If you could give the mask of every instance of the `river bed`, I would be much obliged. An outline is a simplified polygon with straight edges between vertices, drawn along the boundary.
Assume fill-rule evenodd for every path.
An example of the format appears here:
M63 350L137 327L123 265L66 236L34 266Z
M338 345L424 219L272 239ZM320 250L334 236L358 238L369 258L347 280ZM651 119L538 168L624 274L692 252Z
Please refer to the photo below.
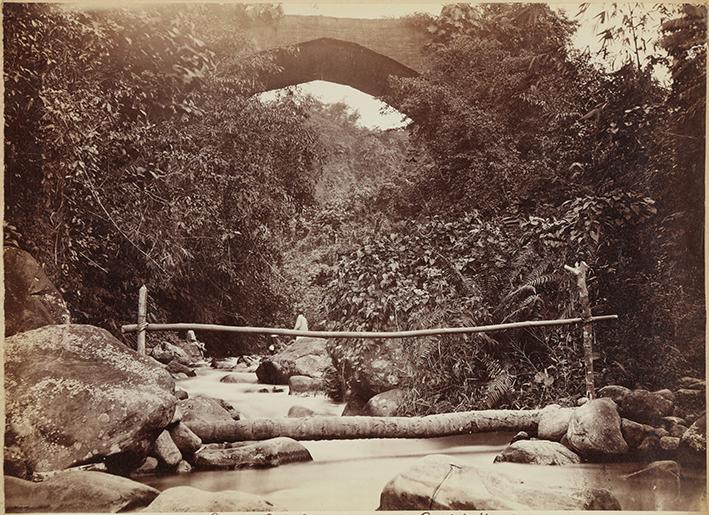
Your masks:
M290 511L375 510L379 504L379 495L387 482L425 455L442 454L454 456L457 460L480 466L490 466L496 455L509 443L512 433L485 433L426 439L376 439L300 442L311 452L313 462L286 464L276 468L227 471L197 471L187 474L156 475L139 479L161 490L176 486L187 485L210 491L236 490L257 494ZM624 510L667 510L690 511L699 509L700 501L705 494L706 476L683 477L679 491L670 484L622 480L623 475L641 469L644 465L635 463L589 464L557 467L551 466L506 464L493 465L509 472L553 484L606 488L616 495ZM345 407L322 396L288 396L288 386L258 385L255 374L239 372L240 383L220 383L221 378L234 372L199 368L196 377L178 381L178 386L188 392L190 396L205 395L223 399L235 406L244 419L284 417L292 405L304 406L324 415L340 415ZM258 393L265 387L270 393ZM284 390L274 394L273 388Z

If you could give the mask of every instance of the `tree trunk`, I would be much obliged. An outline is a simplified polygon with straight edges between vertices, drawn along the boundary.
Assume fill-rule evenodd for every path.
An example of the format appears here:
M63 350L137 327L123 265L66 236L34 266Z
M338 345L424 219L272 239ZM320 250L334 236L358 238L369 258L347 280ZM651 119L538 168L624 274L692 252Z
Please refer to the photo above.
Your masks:
M540 410L483 410L432 415L421 417L405 417L333 416L323 417L258 419L227 422L216 426L210 442L227 442L261 440L282 436L300 440L322 440L384 438L425 438L498 431L536 431Z

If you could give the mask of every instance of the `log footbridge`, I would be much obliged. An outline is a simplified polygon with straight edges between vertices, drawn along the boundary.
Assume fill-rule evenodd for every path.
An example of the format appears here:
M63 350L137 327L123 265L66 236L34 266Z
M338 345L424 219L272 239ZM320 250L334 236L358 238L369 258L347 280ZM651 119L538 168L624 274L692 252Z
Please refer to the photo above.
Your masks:
M296 440L323 440L385 438L427 438L486 432L509 431L529 431L536 432L540 410L482 410L431 415L422 417L318 416L299 418L259 419L234 421L217 424L206 434L201 435L204 443L264 440L280 436L292 438Z

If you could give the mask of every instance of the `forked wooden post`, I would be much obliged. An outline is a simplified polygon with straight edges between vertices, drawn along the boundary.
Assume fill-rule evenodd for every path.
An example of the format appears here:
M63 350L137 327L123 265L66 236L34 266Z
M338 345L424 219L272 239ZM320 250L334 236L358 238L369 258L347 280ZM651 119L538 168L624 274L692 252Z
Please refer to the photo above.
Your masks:
M581 313L583 320L583 340L586 392L587 399L595 399L595 385L593 365L593 336L592 317L588 291L586 283L586 277L589 267L583 260L580 264L576 263L575 267L563 266L566 270L575 275L578 289L581 308Z
M146 335L147 307L147 288L144 284L139 290L137 324L138 328L137 341L137 353L145 355L146 353Z

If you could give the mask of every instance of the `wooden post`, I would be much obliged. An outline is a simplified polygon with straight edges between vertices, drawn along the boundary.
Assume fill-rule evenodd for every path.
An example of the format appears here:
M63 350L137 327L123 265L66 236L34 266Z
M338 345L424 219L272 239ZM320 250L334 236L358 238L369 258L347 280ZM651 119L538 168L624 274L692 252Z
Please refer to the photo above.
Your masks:
M586 277L589 267L583 260L580 264L576 263L575 268L565 265L565 269L575 275L578 289L581 308L581 314L584 321L583 326L583 341L586 391L586 395L589 400L595 398L595 386L593 364L593 330L591 321L592 317L588 291L586 283Z
M147 317L147 288L144 284L139 290L138 309L137 323L138 327L137 342L137 353L145 355L146 353L146 331L145 329Z

